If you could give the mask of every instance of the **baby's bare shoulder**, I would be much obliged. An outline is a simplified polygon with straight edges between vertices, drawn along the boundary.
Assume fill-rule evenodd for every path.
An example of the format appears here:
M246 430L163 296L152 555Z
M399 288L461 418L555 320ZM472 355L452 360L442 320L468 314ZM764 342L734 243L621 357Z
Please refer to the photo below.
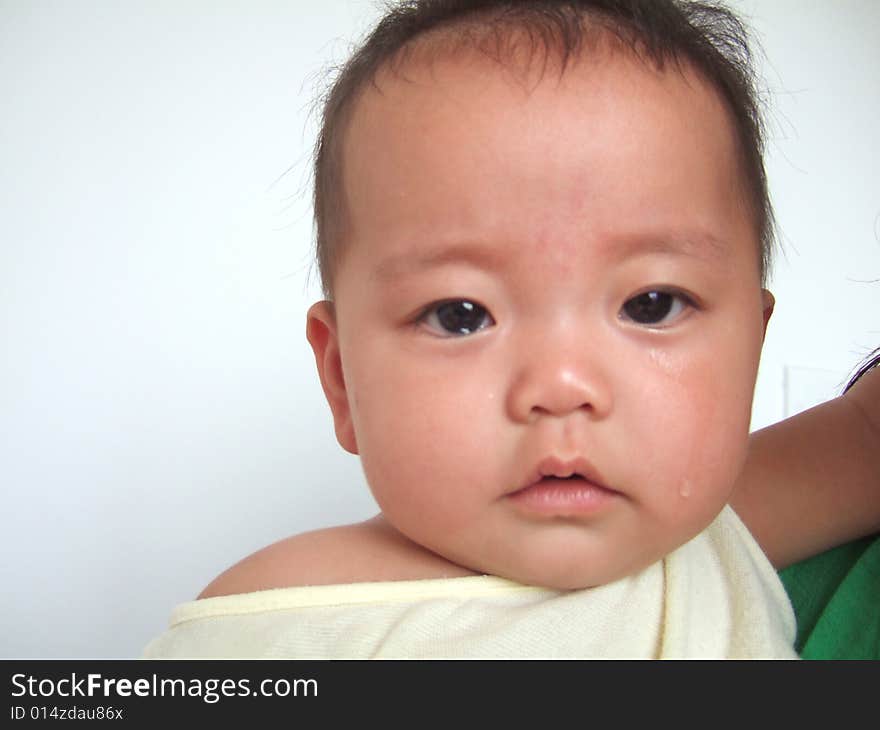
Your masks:
M198 599L288 587L376 581L405 580L469 575L473 572L454 564L408 540L391 528L380 517L361 523L322 529L286 538L254 553L235 564L217 577L199 595Z
M339 574L347 569L347 562L340 558L345 555L357 555L362 553L369 541L369 534L358 525L346 525L299 534L276 542L244 558L229 568L212 581L199 595L199 599L282 587L326 584L338 582Z

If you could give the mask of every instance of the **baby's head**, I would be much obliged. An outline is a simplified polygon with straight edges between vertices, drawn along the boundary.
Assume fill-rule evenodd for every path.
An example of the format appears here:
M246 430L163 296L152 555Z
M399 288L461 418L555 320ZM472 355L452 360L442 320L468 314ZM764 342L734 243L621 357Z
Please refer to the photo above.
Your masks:
M730 60L742 41L741 27L727 13L667 1L509 2L413 1L387 17L345 69L328 98L316 165L316 219L321 271L328 299L310 309L308 331L341 445L360 455L369 485L388 523L418 544L472 570L560 588L594 586L636 571L678 547L708 525L725 504L744 461L752 395L764 330L773 303L763 286L773 225L763 169L758 118L746 65Z

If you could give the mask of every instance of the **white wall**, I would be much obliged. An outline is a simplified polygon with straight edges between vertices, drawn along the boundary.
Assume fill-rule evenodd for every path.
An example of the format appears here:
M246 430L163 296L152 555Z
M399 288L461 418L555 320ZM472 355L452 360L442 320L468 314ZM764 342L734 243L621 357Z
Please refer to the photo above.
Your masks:
M310 268L308 157L315 130L308 117L319 71L376 17L372 3L361 0L215 2L0 1L0 464L4 601L0 607L0 657L133 657L165 624L171 606L196 594L211 577L244 554L294 532L368 517L374 509L356 462L336 445L304 335L304 309L319 295ZM772 61L766 75L776 94L769 171L785 246L773 285L779 304L768 337L755 408L756 427L782 418L784 366L816 368L839 380L878 339L877 305L880 270L880 144L877 140L880 3L869 1L742 0ZM810 381L809 372L794 370L794 382Z
M880 49L875 28L880 27L880 3L872 0L742 0L737 3L755 27L767 57L763 72L772 93L769 120L771 135L766 165L780 230L781 247L771 287L778 301L766 341L753 411L753 427L764 426L818 401L836 394L857 362L880 343L880 144L877 122L880 117ZM792 385L804 387L804 391L791 390L787 409L783 387L787 378Z

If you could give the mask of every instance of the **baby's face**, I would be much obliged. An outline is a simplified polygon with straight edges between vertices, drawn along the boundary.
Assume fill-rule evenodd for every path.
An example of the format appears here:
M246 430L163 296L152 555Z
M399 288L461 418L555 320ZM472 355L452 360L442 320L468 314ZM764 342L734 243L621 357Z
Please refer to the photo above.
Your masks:
M762 292L755 230L741 193L731 126L717 95L695 75L654 71L623 54L578 62L561 77L552 70L526 87L489 60L462 59L405 69L405 79L387 73L359 102L344 148L345 191L350 227L336 278L335 322L325 304L312 310L312 326L323 316L332 344L321 371L326 385L336 380L340 388L330 398L341 443L361 455L366 477L387 521L410 539L471 570L559 588L587 587L622 577L654 562L701 531L723 507L744 460L753 389L768 307Z

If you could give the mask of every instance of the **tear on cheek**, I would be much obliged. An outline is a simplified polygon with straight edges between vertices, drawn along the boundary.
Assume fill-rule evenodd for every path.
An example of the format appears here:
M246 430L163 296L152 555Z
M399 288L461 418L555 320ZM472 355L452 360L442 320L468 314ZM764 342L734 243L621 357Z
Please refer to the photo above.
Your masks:
M690 479L685 479L680 483L679 490L679 494L683 499L687 499L691 495L692 491L692 483Z
M652 348L649 352L649 357L653 365L660 371L669 377L676 378L680 378L683 371L682 361L680 357L674 357L664 350L657 348Z

